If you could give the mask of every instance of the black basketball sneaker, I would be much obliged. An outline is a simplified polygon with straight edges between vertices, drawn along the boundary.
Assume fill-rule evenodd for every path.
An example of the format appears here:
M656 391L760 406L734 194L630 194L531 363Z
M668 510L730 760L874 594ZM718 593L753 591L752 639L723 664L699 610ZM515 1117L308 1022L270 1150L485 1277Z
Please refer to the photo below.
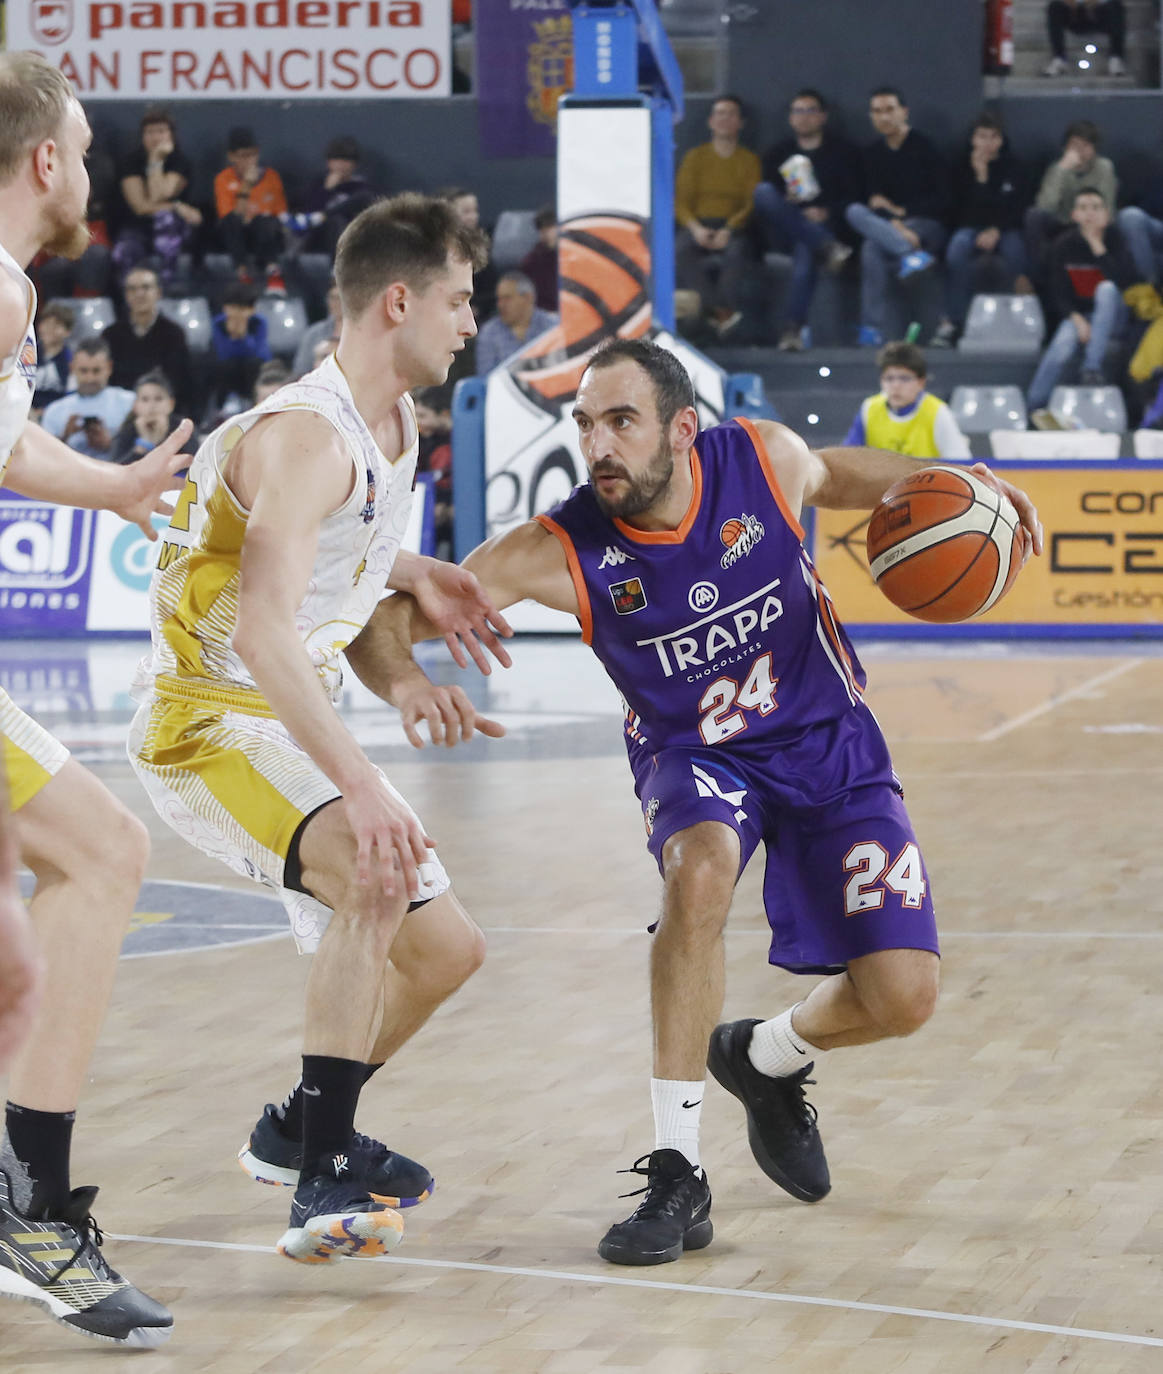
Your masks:
M718 1083L743 1103L747 1116L749 1142L753 1155L765 1174L797 1199L814 1203L830 1192L830 1175L818 1129L816 1109L805 1099L804 1086L814 1065L810 1062L792 1076L776 1077L760 1073L751 1063L748 1050L756 1018L717 1025L710 1039L708 1066Z
M651 1265L677 1260L684 1250L699 1249L711 1244L713 1228L709 1215L712 1199L706 1175L692 1165L681 1152L671 1149L657 1149L649 1155L639 1158L628 1172L647 1177L647 1187L622 1196L630 1197L645 1193L643 1201L629 1218L610 1227L598 1247L598 1253L609 1262L626 1265Z
M395 1248L403 1238L404 1221L398 1212L385 1206L369 1194L361 1183L350 1178L347 1156L338 1155L328 1161L328 1171L312 1177L297 1188L293 1200L288 1228L276 1246L280 1254L301 1263L325 1263L342 1256L379 1256Z
M356 1133L348 1150L348 1178L361 1184L374 1199L390 1208L405 1208L419 1204L431 1196L435 1181L423 1165L391 1150L373 1138ZM252 1178L260 1183L297 1188L302 1164L301 1141L291 1140L280 1132L277 1111L273 1104L267 1104L260 1119L238 1155L239 1165Z
M41 1304L59 1322L83 1335L132 1348L150 1349L162 1345L172 1333L173 1317L167 1309L132 1286L107 1263L101 1251L102 1235L89 1211L98 1189L91 1187L73 1189L68 1205L59 1216L31 1218L19 1213L13 1204L10 1178L0 1169L0 1296Z

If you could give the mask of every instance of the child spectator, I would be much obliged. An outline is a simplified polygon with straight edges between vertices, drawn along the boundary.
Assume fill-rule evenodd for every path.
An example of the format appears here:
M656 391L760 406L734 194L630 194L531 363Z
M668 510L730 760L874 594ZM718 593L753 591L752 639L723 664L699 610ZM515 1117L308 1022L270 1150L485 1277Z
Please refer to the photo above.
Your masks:
M72 353L67 341L75 324L75 315L71 308L60 302L52 302L44 307L36 324L38 364L35 379L32 405L33 419L38 419L44 408L65 395L70 388L70 372Z
M921 459L970 459L970 447L947 404L925 391L927 367L923 351L911 343L894 342L883 346L878 355L881 392L863 401L845 440L845 444L881 448Z
M108 461L124 465L138 461L168 437L176 426L174 392L164 372L154 369L141 376L135 385L135 397L132 410L114 437Z
M271 360L267 321L255 311L257 297L254 288L243 283L239 283L227 289L223 299L223 312L214 317L212 328L212 397L215 405L231 410L243 408L255 385L261 363Z
M1065 131L1061 155L1045 171L1034 205L1026 214L1027 258L1036 281L1041 284L1045 279L1049 264L1049 251L1055 239L1071 228L1076 198L1081 190L1097 191L1104 201L1111 217L1115 214L1118 180L1112 160L1097 154L1101 136L1097 125L1087 119L1071 122Z
M230 130L227 143L229 165L217 174L214 183L215 206L218 218L217 233L221 246L230 256L242 280L250 280L253 271L265 275L267 293L286 292L278 262L285 248L285 233L279 217L287 214L287 201L281 177L275 169L261 165L258 141L251 128L240 126Z

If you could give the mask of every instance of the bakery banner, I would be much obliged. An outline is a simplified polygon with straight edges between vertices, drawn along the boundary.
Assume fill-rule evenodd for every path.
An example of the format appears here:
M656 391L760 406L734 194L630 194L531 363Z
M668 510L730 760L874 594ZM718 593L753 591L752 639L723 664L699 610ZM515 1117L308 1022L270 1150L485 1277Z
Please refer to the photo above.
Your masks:
M1005 597L982 618L953 627L924 625L894 608L876 587L869 572L864 544L869 516L859 512L815 510L813 558L842 621L851 627L938 637L950 633L1052 636L1163 635L1163 462L1128 461L1096 463L994 463L991 470L1031 495L1045 529L1044 556L1030 559Z
M450 94L451 26L449 0L7 0L7 47L37 50L66 74L83 100L150 99L441 97Z

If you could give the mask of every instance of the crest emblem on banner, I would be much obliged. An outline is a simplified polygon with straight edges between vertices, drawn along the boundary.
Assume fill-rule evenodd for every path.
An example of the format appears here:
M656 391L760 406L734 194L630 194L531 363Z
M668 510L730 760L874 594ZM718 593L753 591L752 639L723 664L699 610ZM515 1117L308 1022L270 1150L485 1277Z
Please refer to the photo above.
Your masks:
M526 103L530 115L535 122L556 129L558 99L573 88L572 19L568 14L559 18L552 18L534 23L535 40L528 47L527 73L528 87Z
M30 0L30 26L33 34L40 41L48 45L55 45L65 42L71 35L74 21L72 0Z

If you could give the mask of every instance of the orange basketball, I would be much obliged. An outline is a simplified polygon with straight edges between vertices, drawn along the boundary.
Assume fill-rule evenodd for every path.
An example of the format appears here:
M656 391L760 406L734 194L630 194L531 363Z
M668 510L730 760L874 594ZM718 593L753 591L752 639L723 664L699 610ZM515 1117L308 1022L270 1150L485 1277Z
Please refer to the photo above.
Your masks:
M867 533L867 553L873 578L891 603L919 620L941 623L965 621L988 611L1009 590L1021 566L1022 544L1019 519L1011 501L969 471L947 465L922 468L892 486L882 498L870 520Z
M743 532L745 527L743 522L735 517L724 522L720 530L720 538L724 546L729 548L733 546Z

